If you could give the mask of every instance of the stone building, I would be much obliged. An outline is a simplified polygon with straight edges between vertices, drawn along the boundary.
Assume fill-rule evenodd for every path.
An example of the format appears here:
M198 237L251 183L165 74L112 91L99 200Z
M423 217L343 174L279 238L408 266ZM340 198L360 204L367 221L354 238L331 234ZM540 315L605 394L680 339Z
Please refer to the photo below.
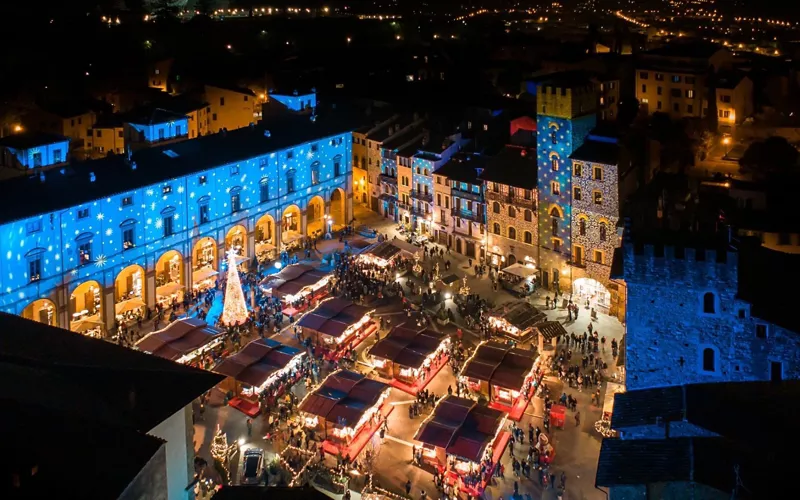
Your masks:
M408 114L406 115L398 115L374 128L366 133L366 158L368 178L370 186L370 206L373 211L385 216L389 207L384 207L381 199L382 189L381 180L382 164L385 153L382 147L383 143L412 128L418 126L423 122L417 114Z
M438 243L449 247L454 251L472 258L485 258L485 237L484 182L480 177L487 167L488 159L482 155L467 153L458 153L434 172L434 188L435 198L433 220L435 238Z
M773 287L770 280L779 275L789 283L800 274L800 256L777 252L743 239L735 250L726 245L727 251L662 246L626 244L621 254L623 279L627 285L626 379L628 389L639 389L692 383L800 379L800 325L793 313L792 295L765 293Z

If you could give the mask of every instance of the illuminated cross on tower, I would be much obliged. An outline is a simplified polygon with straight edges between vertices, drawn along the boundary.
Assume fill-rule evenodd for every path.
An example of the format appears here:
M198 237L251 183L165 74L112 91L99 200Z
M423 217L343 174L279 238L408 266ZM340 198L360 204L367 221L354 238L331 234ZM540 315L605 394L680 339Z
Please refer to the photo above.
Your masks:
M236 264L237 253L232 249L227 252L228 264L226 290L224 302L224 306L221 319L223 324L227 326L243 325L247 319L248 313L245 299Z

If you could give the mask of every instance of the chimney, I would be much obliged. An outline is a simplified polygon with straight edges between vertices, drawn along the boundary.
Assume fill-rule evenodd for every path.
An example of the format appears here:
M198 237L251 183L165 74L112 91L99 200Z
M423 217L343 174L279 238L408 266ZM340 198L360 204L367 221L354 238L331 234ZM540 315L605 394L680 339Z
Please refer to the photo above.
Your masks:
M89 177L90 182L95 182L96 180L96 176L94 172L90 172Z

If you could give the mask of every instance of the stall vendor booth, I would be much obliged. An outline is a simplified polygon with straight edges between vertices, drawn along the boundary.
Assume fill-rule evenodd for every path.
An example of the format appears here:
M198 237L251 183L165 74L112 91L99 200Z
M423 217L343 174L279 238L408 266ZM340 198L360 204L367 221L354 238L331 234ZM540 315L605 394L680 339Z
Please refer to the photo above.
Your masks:
M414 438L422 446L422 462L436 467L449 484L458 484L460 490L478 498L491 479L495 467L501 458L511 434L503 430L506 418L504 414L497 410L479 405L473 400L451 396L447 396L439 400L431 415L421 424Z
M604 396L604 400L601 418L599 421L595 422L595 430L600 433L603 437L614 437L616 433L611 427L610 423L613 412L616 394L625 392L625 386L621 384L612 382L607 382Z
M530 295L535 289L535 278L537 271L535 267L532 263L525 264L515 263L500 270L498 276L502 287L522 297Z
M551 357L557 352L557 344L560 337L564 336L568 333L560 322L556 321L544 321L534 326L535 341L537 345L539 353Z
M367 336L377 331L378 325L371 319L371 315L374 310L337 297L328 299L322 302L314 309L306 313L297 323L303 330L303 335L311 340L322 349L326 358L338 360L343 356L347 350L354 348Z
M426 386L429 382L447 362L450 343L449 337L445 334L429 329L421 329L417 327L410 327L408 323L394 327L387 336L377 342L370 350L371 361L378 374L384 378L391 379L394 387L415 395Z
M369 379L360 373L344 370L340 370L330 375L313 391L304 398L298 406L303 425L323 438L323 451L349 459L355 459L363 448L393 409L393 405L385 404L392 387L381 382Z
M524 300L519 300L503 304L497 307L487 314L487 319L490 327L494 329L498 335L504 336L518 342L525 342L533 333L533 327L537 324L546 320L546 315L535 307Z
M265 293L280 298L284 307L284 314L291 316L306 309L310 303L316 300L320 300L328 295L328 284L332 278L332 274L320 270L312 266L303 264L295 264L286 267L277 273L264 278L259 285Z
M358 257L359 262L375 265L379 267L386 267L391 265L395 259L400 258L411 259L422 250L412 244L406 242L395 237L391 240L384 241L376 244L372 247L362 252Z
M205 321L195 318L178 319L160 330L148 334L135 344L136 349L167 359L180 363L207 369L210 364L206 355L212 350L221 346L224 340L223 332L208 325Z
M283 395L304 376L303 362L306 355L305 351L285 345L272 339L263 338L252 341L236 354L227 358L213 370L228 377L218 385L224 392L234 394L228 404L250 416L256 416L260 411L260 399L266 400L269 405L273 405L276 399Z
M473 354L466 362L461 372L460 379L474 396L482 396L488 400L491 407L507 412L512 420L519 420L539 384L543 375L535 351L512 348L509 344L493 341L485 341L478 345Z

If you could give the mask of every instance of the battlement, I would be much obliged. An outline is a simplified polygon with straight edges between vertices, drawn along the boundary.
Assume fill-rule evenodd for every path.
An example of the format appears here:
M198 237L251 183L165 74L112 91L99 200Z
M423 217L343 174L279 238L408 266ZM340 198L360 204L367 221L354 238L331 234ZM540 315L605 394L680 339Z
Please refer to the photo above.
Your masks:
M639 245L628 241L623 244L623 258L624 280L634 282L651 283L655 284L661 280L701 282L710 280L721 281L729 281L734 286L738 278L738 252L734 250L721 251L709 248L696 248L681 246L645 244Z

